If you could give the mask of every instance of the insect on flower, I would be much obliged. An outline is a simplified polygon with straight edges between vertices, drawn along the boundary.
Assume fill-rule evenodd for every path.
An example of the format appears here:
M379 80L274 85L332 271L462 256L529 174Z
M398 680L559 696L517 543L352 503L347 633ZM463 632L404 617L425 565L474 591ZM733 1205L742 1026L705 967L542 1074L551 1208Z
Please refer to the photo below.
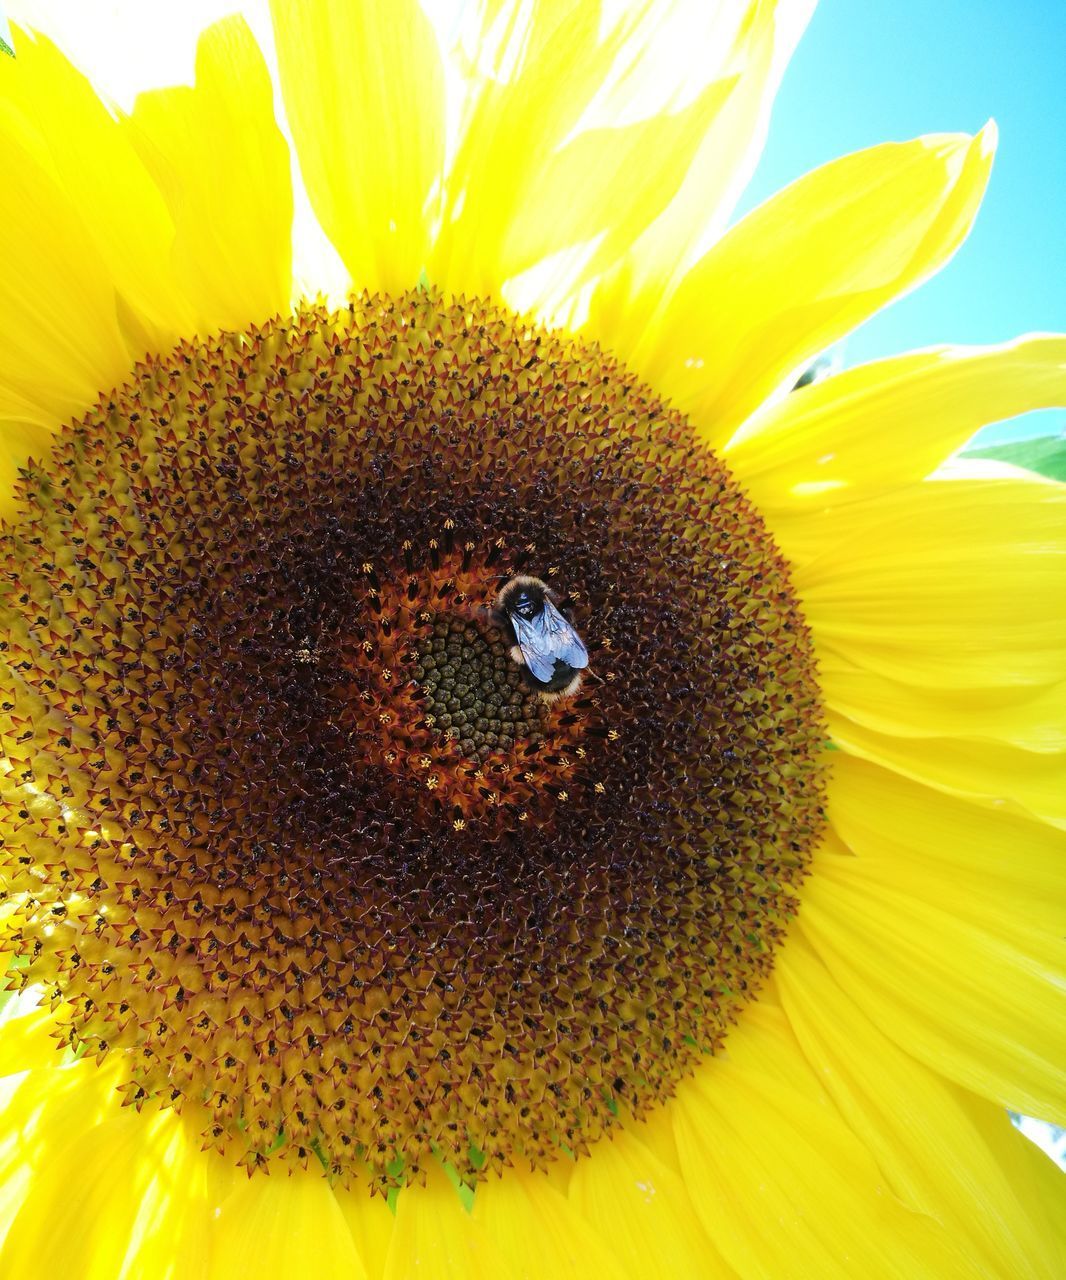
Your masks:
M514 640L509 654L515 662L525 667L532 684L548 697L565 696L575 693L580 684L582 670L588 666L588 651L579 634L561 611L551 590L542 580L528 575L517 575L507 582L497 597L495 619Z

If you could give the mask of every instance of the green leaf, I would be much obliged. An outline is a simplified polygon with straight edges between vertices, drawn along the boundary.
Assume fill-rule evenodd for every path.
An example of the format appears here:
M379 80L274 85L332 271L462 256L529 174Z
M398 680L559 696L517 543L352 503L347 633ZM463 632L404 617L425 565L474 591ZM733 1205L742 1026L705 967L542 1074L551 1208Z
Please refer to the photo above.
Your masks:
M1066 435L1040 437L981 448L965 450L963 456L967 458L984 459L1004 462L1030 470L1059 481L1066 481Z
M13 48L8 44L4 38L0 35L0 54L5 54L14 58L15 54Z

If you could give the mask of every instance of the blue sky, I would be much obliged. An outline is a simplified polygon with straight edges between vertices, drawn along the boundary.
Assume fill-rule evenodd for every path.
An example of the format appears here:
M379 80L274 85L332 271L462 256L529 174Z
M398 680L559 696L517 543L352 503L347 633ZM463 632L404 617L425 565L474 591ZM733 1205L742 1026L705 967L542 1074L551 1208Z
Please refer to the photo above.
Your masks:
M848 340L844 353L847 364L938 342L997 342L1030 330L1066 330L1066 0L822 0L782 84L764 156L738 212L744 212L808 170L836 156L883 141L939 131L975 131L991 116L999 124L1000 142L989 191L970 238L943 273L872 320ZM1066 425L1066 414L1030 416L1026 430Z

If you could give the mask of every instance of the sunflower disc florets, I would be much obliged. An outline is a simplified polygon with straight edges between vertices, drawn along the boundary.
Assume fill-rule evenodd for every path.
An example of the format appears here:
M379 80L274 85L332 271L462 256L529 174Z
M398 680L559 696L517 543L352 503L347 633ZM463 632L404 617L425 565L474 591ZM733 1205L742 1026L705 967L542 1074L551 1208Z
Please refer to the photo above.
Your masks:
M820 823L819 712L811 651L783 563L754 509L690 425L602 351L540 330L486 304L419 294L358 300L336 313L316 304L247 332L188 343L136 367L132 379L59 435L53 457L24 476L22 516L4 531L2 706L9 836L3 881L19 983L40 983L61 1005L68 1044L92 1055L120 1055L127 1099L203 1109L206 1137L257 1165L280 1149L342 1175L365 1163L382 1183L407 1179L434 1152L470 1179L491 1163L545 1164L562 1149L580 1153L618 1118L666 1098L702 1052L713 1050L768 970ZM589 648L589 669L573 696L546 700L517 662L492 608L502 585L519 572L543 578Z

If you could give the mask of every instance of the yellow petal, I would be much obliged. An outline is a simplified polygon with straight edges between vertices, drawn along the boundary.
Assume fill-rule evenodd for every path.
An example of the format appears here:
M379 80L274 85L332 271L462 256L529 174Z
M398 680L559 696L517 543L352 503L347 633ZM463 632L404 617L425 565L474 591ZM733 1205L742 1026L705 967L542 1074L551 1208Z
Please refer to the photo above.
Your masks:
M147 1164L151 1171L130 1232L130 1241L119 1280L205 1280L210 1272L210 1259L216 1211L238 1175L234 1155L201 1150L206 1118L182 1116L168 1110L152 1121L152 1130L138 1158L140 1164Z
M190 315L181 280L169 259L174 227L164 200L119 120L108 109L87 80L48 39L17 31L18 56L1 67L9 103L37 125L40 134L36 151L73 209L100 260L112 290L134 314L128 336L134 356L143 355L139 342L152 346L167 345L189 327ZM50 254L57 246L56 236L45 224L27 241L11 239L9 224L5 224L5 239L24 246L43 243Z
M720 236L739 197L750 178L763 146L777 86L814 7L811 0L780 0L775 4L752 3L738 24L739 6L694 6L699 17L714 24L714 31L689 33L681 23L675 38L682 46L671 51L674 63L693 48L707 64L707 76L732 77L730 92L705 131L677 194L659 217L639 235L621 261L595 285L586 331L608 349L624 353L634 350L663 297L674 289L681 274ZM737 25L720 29L730 19Z
M230 1280L239 1276L254 1276L259 1280L317 1280L324 1276L344 1277L348 1280L365 1280L367 1275L335 1196L320 1168L254 1175L240 1182L222 1204L213 1231L209 1280Z
M544 0L522 15L518 8L489 7L480 16L477 44L467 73L462 135L449 171L442 223L429 266L430 279L447 290L496 295L505 278L500 246L531 182L574 128L606 76L624 40L624 31L617 25L601 40L599 6L560 0Z
M924 479L984 425L1036 409L1066 404L1066 336L1027 336L997 347L947 347L905 355L851 368L787 396L748 420L722 450L756 504L776 529L779 514L791 533L795 521L798 540L778 538L783 550L794 559L808 558L833 531L824 509Z
M822 1091L786 1024L767 1017L749 1019L749 1009L730 1034L725 1055L710 1061L680 1087L671 1107L686 1183L704 1229L743 1280L852 1280L855 1276L915 1280L977 1275L936 1222L907 1209L890 1191L871 1156Z
M462 1204L456 1191L437 1167L429 1172L425 1186L411 1186L402 1190L397 1201L396 1222L383 1274L386 1280L405 1280L412 1276L423 1275L438 1280L491 1280L503 1273L500 1261L485 1233Z
M61 1043L53 1035L57 1027L57 1021L49 1008L43 1008L16 1016L7 1016L8 1010L0 1018L0 1076L15 1074L39 1068L56 1067L62 1062Z
M845 157L802 178L743 219L689 273L629 362L658 389L695 420L712 442L727 440L737 426L795 371L888 302L911 289L942 266L963 241L981 199L991 165L995 134L991 124L979 136L933 135L905 143L883 145Z
M291 291L291 230L293 205L288 148L273 118L273 89L267 66L243 18L234 17L210 27L199 39L196 62L196 86L159 90L139 96L127 132L162 191L175 226L172 263L188 294L199 331L241 327L287 308Z
M882 1032L935 1071L997 1103L1062 1123L1066 1118L1066 1086L1060 1065L1066 1060L1066 1024L1061 1016L1062 989L1066 982L1066 945L1060 936L1024 919L1024 897L991 896L988 886L964 873L954 882L939 869L926 870L920 859L897 858L891 845L871 853L865 844L859 855L821 850L804 889L799 927L842 988L859 1004ZM829 808L843 785L834 779ZM894 821L887 806L881 813L890 830ZM913 796L913 789L903 784L902 795Z
M1006 807L1013 812L1066 830L1066 755L1029 752L1001 742L942 737L915 740L879 733L830 710L826 718L832 739L849 753L883 765L908 778L992 808Z
M172 1114L148 1116L129 1110L75 1134L34 1171L0 1254L0 1270L7 1280L39 1280L40 1276L71 1275L86 1280L112 1280L123 1273L123 1262L138 1249L139 1219L144 1198L166 1164L165 1150L177 1117ZM171 1186L163 1195L187 1196L191 1189ZM186 1273L191 1280L200 1280L203 1270L192 1264Z
M626 1274L617 1255L543 1174L512 1170L477 1187L472 1218L483 1227L502 1260L502 1273L515 1280L542 1280L547 1276L593 1275L604 1280L620 1280Z
M271 5L285 106L305 184L318 219L339 252L357 288L398 292L414 286L425 264L429 245L429 199L442 171L444 139L444 99L443 70L434 32L417 0L273 0Z
M978 481L933 480L842 509L833 516L838 535L813 562L799 566L796 578L815 640L830 731L835 741L851 753L943 790L1066 825L1066 756L1062 752L1063 681L1066 676L1066 486L1034 477Z
M1027 1141L1011 1149L1011 1170L1021 1195L1030 1197L1035 1211L1042 1211L1047 1227L1046 1237L1049 1247L1056 1250L1058 1260L1057 1275L1066 1274L1066 1179L1058 1165L1034 1143Z
M348 1187L335 1186L334 1193L368 1276L379 1277L383 1275L397 1217L390 1208L384 1196L371 1193L370 1187L359 1181Z
M83 227L78 211L43 165L28 152L8 141L4 147L4 180L0 187L0 219L6 242L19 250L6 254L0 278L0 421L24 421L49 429L88 407L100 392L114 386L128 371L131 360L118 324L112 278ZM22 449L38 440L24 435L19 441L12 437L8 446L8 467L23 460ZM0 84L6 83L9 58L0 63Z
M673 1173L680 1174L681 1168L668 1107L656 1107L642 1120L628 1120L627 1129L641 1145L649 1150L658 1161Z
M1009 1163L1010 1147L1026 1141L1011 1125L1005 1111L974 1098L916 1061L885 1037L838 985L801 936L791 936L778 958L774 975L787 1013L804 1052L842 1115L873 1155L892 1188L908 1205L944 1222L976 1267L1001 1276L1031 1275L1051 1280L1057 1274L1055 1252L1048 1239L1042 1214L1034 1211L1034 1197L1022 1195ZM985 1109L985 1124L974 1123L972 1108Z
M93 1063L84 1062L59 1070L51 1067L0 1077L0 1113L4 1118L0 1130L0 1242L6 1238L10 1225L20 1211L37 1174L60 1158L63 1151L82 1131L96 1125L104 1116L116 1114L119 1100L112 1073L99 1070ZM6 1275L3 1253L0 1249L0 1274Z
M868 503L856 503L840 513L837 537L795 576L817 645L854 666L922 687L978 690L1053 684L1066 677L1066 486L1052 482L1011 480L961 481L937 480L905 488Z
M1061 902L1066 892L1066 835L1051 826L1012 814L1005 807L989 808L944 794L841 751L833 756L833 783L830 796L832 825L845 847L865 860L881 861L886 876L901 884L917 884L917 892L939 901L956 900L968 913L989 905L996 909L994 928L1021 938L1034 929L1053 936L1061 927Z
M832 709L833 722L847 738L853 724L886 735L916 739L947 738L991 739L1033 752L1061 752L1066 750L1066 683L1037 687L984 690L976 698L971 690L915 688L852 664L831 646L823 645L819 652L819 667L826 699Z
M576 1161L569 1187L569 1200L603 1239L611 1241L617 1255L626 1263L632 1273L653 1280L673 1280L677 1277L731 1277L734 1273L717 1254L709 1238L701 1228L682 1178L663 1164L631 1133L624 1131L597 1144L588 1157Z

